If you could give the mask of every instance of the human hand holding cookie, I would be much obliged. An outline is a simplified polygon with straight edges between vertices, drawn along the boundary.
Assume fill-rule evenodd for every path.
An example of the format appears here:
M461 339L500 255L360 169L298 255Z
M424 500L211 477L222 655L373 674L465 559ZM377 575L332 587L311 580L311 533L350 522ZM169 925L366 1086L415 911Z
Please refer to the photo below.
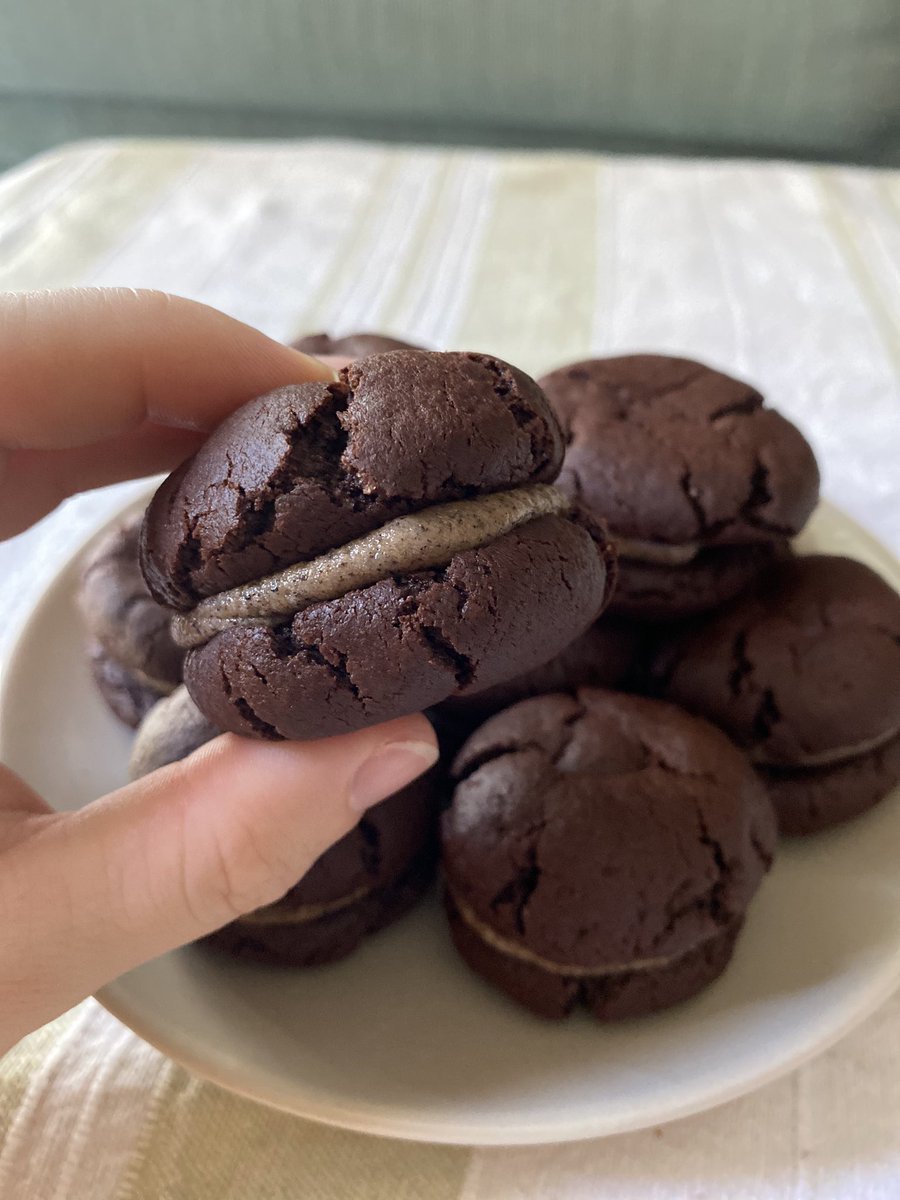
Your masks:
M4 936L0 943L0 1047L5 1047L135 964L219 927L238 915L277 900L328 847L355 827L361 811L396 791L428 768L436 758L434 735L424 717L411 715L319 742L268 744L225 734L185 759L104 797L76 814L55 813L13 772L0 767L0 909L4 914ZM248 398L285 385L333 381L332 369L202 305L153 292L84 290L2 297L0 309L0 536L17 534L73 492L171 468L198 449L212 428Z
M312 335L285 348L203 307L152 294L88 294L14 302L1 337L16 347L0 431L7 439L5 531L14 531L74 489L174 466L143 515L109 530L85 555L79 599L94 682L116 717L138 729L131 760L132 785L72 816L55 815L10 775L5 795L10 825L0 892L23 917L12 937L25 987L0 998L14 1036L142 958L191 939L263 963L304 968L342 959L417 903L434 877L442 802L443 868L452 941L474 971L534 1012L559 1018L581 1004L602 1021L659 1011L704 989L727 967L748 905L772 858L777 817L782 833L813 833L877 804L897 780L897 655L872 653L882 668L876 706L860 704L852 650L860 604L882 640L895 639L898 597L856 562L794 557L792 544L818 501L818 466L805 438L750 386L693 361L645 354L571 364L536 381L491 354L429 351L378 334ZM749 631L789 621L792 676L754 640ZM772 756L779 738L809 734L825 737L815 756ZM765 755L752 754L761 712L777 734ZM661 887L653 913L633 848ZM445 763L419 778L438 756L423 708L438 722ZM810 576L796 604L777 581ZM330 355L334 369L293 350ZM681 709L720 725L729 739Z

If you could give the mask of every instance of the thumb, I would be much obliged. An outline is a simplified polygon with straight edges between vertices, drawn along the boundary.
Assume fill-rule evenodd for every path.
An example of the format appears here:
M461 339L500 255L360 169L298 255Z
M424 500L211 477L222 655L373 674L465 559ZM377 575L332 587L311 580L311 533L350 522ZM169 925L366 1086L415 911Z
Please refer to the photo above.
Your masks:
M113 978L141 962L220 927L242 913L276 900L293 885L324 851L357 823L363 810L405 786L438 759L433 731L423 716L410 716L379 726L317 742L272 744L223 734L184 760L163 768L72 814L40 812L41 803L12 772L0 781L5 852L0 855L0 906L6 925L0 945L0 1014L14 1038L63 1011Z

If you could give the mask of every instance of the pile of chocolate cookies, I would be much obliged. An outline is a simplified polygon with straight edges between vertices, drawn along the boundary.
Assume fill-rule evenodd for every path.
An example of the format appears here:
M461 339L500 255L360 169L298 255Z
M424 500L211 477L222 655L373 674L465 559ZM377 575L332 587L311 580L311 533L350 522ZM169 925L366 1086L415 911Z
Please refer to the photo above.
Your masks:
M440 735L443 761L426 776L375 808L276 904L243 917L206 940L232 954L300 967L334 961L407 910L428 888L440 860L450 935L462 958L480 975L536 1014L561 1018L580 1005L602 1020L650 1013L686 999L715 979L729 962L746 911L773 859L778 833L812 833L870 808L900 780L900 598L871 570L846 558L794 556L791 545L818 501L818 470L807 441L749 386L689 360L647 355L587 361L535 380L488 354L430 352L367 333L338 341L318 334L295 344L312 353L354 357L332 382L285 387L244 405L161 485L139 527L134 521L98 544L85 568L82 597L95 679L115 713L138 729L131 769L136 776L183 756L223 730L262 739L327 737L417 710L428 710Z

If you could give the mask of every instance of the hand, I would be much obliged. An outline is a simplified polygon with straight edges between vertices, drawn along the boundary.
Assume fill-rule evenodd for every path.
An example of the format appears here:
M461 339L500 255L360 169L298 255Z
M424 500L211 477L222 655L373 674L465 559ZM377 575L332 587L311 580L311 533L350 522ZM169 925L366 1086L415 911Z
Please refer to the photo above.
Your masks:
M310 743L262 743L224 734L185 759L98 800L77 813L54 813L19 777L0 766L0 1051L131 967L282 896L327 848L353 827L363 810L410 782L438 758L433 731L423 716L412 716L354 733ZM160 293L95 290L0 296L0 538L19 532L75 491L172 468L196 449L209 429L248 398L287 383L334 377L330 368L204 306Z

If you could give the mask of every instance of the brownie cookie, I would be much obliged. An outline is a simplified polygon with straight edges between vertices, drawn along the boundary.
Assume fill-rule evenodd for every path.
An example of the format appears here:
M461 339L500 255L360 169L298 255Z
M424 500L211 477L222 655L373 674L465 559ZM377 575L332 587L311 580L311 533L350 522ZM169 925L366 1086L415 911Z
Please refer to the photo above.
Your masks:
M708 621L688 629L659 650L652 671L661 694L718 724L749 753L770 788L784 833L810 833L862 812L887 794L900 778L900 597L878 575L859 562L838 556L812 555L780 564L752 590Z
M243 958L284 966L310 966L335 961L351 953L364 938L398 919L420 898L434 877L437 855L437 813L443 789L443 774L435 768L364 814L357 827L326 851L296 885L275 903L251 912L202 939L203 943ZM218 734L195 707L183 687L152 709L138 732L129 770L133 779L183 757Z
M125 724L135 727L150 708L180 682L184 651L174 644L170 631L170 613L152 598L141 574L138 557L138 543L142 519L142 513L125 521L97 542L86 557L77 597L78 608L89 635L87 652L94 680L110 708Z
M313 383L279 389L244 406L218 428L199 452L164 481L147 511L142 538L143 570L154 597L180 611L173 622L176 640L188 648L184 679L196 703L216 727L254 736L308 738L340 733L434 705L450 695L491 686L554 656L597 617L610 592L612 555L600 527L551 485L563 456L561 432L535 382L507 364L480 354L395 351L352 363L334 384Z
M653 620L684 616L711 609L742 591L804 525L817 502L819 477L814 455L798 429L764 404L763 397L750 386L693 361L656 355L634 355L576 363L553 372L540 381L566 432L568 447L559 486L607 521L620 555L620 575L611 611Z
M550 695L529 699L493 717L468 740L453 765L456 787L450 808L443 815L443 858L451 933L461 955L478 973L540 1016L564 1017L579 1003L603 1020L646 1014L684 1000L712 981L728 963L747 907L771 862L776 834L772 808L745 757L718 730L667 703L584 688L576 696Z
M479 691L450 698L437 707L432 713L444 753L455 754L465 739L482 723L494 714L522 700L545 693L571 691L586 686L630 690L629 685L639 675L644 640L642 625L620 618L604 616L552 660L507 681Z
M325 333L310 334L300 337L291 343L292 347L307 354L319 357L324 356L343 357L353 360L364 358L376 353L402 349L420 349L415 344L380 334L360 332L335 338Z

